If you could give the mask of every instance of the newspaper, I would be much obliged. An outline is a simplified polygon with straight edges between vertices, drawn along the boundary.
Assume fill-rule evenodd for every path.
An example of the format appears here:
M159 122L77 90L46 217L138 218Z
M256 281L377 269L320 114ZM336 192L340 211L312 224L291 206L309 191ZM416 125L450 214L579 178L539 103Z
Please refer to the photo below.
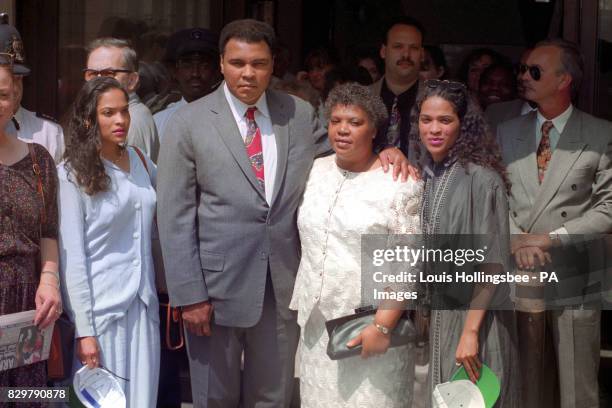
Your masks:
M34 324L35 310L31 310L18 313L0 316L0 371L4 371L25 365L42 361L48 359L53 331L53 324L43 330L39 330Z

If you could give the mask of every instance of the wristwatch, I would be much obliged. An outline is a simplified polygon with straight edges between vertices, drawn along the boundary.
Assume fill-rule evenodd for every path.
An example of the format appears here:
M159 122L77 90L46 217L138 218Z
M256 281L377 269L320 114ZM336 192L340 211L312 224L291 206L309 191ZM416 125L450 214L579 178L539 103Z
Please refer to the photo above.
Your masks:
M374 324L375 326L378 331L384 335L390 335L392 330L392 329L389 328L381 324L375 323Z

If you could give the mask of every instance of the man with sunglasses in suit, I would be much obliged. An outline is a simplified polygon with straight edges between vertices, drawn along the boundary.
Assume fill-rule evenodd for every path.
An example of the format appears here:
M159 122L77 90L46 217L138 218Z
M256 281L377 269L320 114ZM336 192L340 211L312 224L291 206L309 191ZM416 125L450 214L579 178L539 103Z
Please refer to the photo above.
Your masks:
M566 304L569 297L564 282L571 282L572 296L571 308L565 307L536 313L531 310L519 311L517 317L523 388L523 407L574 407L587 408L599 406L598 383L601 314L598 293L594 296L587 291L593 277L588 271L593 256L578 245L577 237L592 234L606 234L612 231L612 124L583 112L573 106L572 100L578 93L583 73L583 63L578 46L563 40L551 40L538 44L530 54L520 77L526 98L538 104L538 110L498 125L498 135L512 188L510 196L510 227L513 234L512 248L518 270L556 270L561 283L544 288L547 296L551 287L557 294L556 298L545 297L548 306ZM528 298L534 293L517 287L517 299ZM558 377L549 372L556 361ZM566 261L581 257L582 261L572 265ZM551 394L548 385L560 390ZM558 384L543 384L550 379ZM551 357L552 365L546 362L547 356Z

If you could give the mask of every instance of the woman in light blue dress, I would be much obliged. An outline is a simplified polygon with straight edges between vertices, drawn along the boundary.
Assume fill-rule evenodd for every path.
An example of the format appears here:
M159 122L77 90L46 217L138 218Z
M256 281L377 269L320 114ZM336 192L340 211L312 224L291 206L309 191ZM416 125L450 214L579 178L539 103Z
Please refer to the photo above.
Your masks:
M127 94L113 78L95 78L84 85L77 97L71 120L64 161L59 166L60 252L62 286L66 309L76 326L74 372L85 364L91 367L102 366L117 375L126 395L128 407L155 407L158 385L160 348L158 308L151 248L151 235L156 204L154 164L135 148L125 146L130 120Z

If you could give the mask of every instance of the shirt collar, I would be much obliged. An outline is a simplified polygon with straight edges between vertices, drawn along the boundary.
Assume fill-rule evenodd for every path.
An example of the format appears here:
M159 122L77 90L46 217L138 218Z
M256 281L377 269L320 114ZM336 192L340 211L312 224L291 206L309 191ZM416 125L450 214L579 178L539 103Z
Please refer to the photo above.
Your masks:
M573 106L571 103L568 108L562 113L556 117L550 120L552 121L554 127L560 135L562 133L573 111ZM544 122L548 120L538 110L537 114L537 118L538 128L540 128Z
M226 82L224 80L223 85L223 90L225 95L228 102L233 108L240 116L242 118L244 118L248 108L252 106L256 107L258 112L267 118L271 118L270 117L269 111L267 103L266 92L263 93L254 105L248 105L244 103L237 98L232 94L227 86Z

